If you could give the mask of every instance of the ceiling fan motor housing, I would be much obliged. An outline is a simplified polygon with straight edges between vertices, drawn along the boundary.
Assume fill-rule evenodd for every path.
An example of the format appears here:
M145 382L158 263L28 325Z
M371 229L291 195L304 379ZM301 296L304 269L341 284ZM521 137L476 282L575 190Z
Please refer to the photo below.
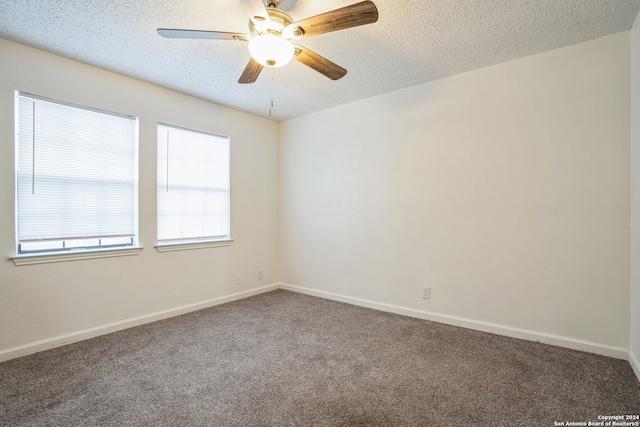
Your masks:
M268 24L263 22L257 21L255 22L251 20L249 22L249 28L252 34L256 36L267 32L278 35L281 35L284 28L285 28L294 22L290 15L283 11L272 7L266 8L270 21Z

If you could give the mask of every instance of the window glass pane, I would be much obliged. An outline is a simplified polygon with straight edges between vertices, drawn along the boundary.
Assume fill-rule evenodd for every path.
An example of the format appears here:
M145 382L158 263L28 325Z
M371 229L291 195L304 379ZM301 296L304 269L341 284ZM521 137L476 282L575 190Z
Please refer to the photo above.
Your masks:
M90 247L113 246L113 241L133 243L137 228L137 119L88 109L33 97L20 93L17 97L17 238L20 252ZM115 239L108 244L104 238Z
M158 129L158 242L208 240L222 240L229 239L229 167L230 145L228 137L159 124Z

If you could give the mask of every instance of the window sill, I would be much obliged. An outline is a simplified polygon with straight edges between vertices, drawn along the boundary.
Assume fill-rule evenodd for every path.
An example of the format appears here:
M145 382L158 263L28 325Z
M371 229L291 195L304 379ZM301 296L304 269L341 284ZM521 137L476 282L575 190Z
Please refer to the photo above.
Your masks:
M156 245L156 250L160 253L173 251L177 251L198 249L219 247L230 246L234 241L230 239L228 240L209 241L199 242L192 242L170 243L164 243Z
M137 255L144 249L141 247L129 247L125 248L107 249L97 250L75 251L60 253L33 254L17 255L10 258L16 266L50 263L102 258Z

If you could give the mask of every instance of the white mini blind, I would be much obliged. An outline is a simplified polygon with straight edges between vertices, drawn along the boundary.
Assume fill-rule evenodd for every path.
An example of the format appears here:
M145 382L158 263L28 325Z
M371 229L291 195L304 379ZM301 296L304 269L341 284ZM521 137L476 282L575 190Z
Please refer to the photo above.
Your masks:
M157 196L158 242L163 243L220 240L230 239L230 141L229 137L162 124L158 124L157 166L158 176Z
M136 244L137 220L137 138L138 118L72 105L17 92L17 237L19 253L126 245Z

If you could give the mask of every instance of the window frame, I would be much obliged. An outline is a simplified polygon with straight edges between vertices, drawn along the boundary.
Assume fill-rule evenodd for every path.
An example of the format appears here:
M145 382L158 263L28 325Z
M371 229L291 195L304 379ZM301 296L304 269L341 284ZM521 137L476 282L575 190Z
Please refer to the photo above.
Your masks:
M139 228L139 118L134 116L34 94L23 91L15 91L14 96L14 155L14 190L15 228L14 232L15 242L15 255L9 257L17 265L23 265L106 257L135 255L141 252ZM131 243L110 245L102 245L102 241L98 241L98 245L86 246L67 247L48 249L47 248L20 251L20 246L28 241L20 238L19 187L20 137L20 106L21 98L30 98L35 102L40 101L95 113L113 116L131 121L133 126L133 158L132 163L133 183L133 196L131 200L133 212L131 212L132 220L132 228ZM89 235L82 237L61 237L53 240L62 242L74 240L90 239Z
M229 246L233 243L232 232L231 201L231 140L230 136L220 134L212 132L175 125L164 122L158 122L156 128L156 164L157 168L156 181L156 250L160 253L166 252L221 247ZM226 139L227 143L227 159L226 157L227 171L226 204L227 208L226 217L227 234L222 238L209 237L187 238L159 239L159 226L160 208L158 198L158 189L161 187L159 161L160 163L160 152L159 148L160 140L160 133L163 128L175 129L181 131L191 132L217 138Z

